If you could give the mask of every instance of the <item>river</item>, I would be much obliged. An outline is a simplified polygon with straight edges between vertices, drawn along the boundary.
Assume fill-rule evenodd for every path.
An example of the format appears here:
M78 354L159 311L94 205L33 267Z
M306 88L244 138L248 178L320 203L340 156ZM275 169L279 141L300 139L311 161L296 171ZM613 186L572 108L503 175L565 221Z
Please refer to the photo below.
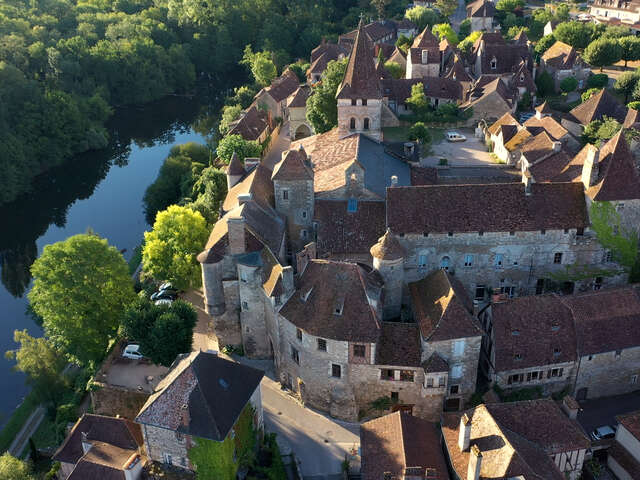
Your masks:
M31 282L29 267L45 246L91 229L124 252L125 258L129 259L145 230L150 229L144 218L142 199L145 190L156 178L161 165L172 145L189 142L207 143L204 136L195 132L191 125L202 119L202 108L197 101L174 97L168 98L141 108L129 108L118 110L108 125L111 136L109 148L80 155L63 166L50 171L35 180L33 192L8 205L0 206L0 353L16 348L12 333L17 329L26 329L34 336L41 335L41 330L27 312L27 295ZM0 384L3 390L0 400L0 426L4 422L29 391L24 375L11 369L14 362L0 358Z

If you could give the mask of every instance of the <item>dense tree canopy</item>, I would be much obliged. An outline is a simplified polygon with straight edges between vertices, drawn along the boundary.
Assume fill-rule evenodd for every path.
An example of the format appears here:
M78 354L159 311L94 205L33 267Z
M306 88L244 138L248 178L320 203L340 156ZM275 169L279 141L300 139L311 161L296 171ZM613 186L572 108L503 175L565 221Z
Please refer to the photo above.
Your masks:
M611 65L617 62L621 59L622 50L616 39L606 38L601 38L591 42L583 52L583 59L592 66L598 67L602 70L603 67Z
M554 35L556 39L578 49L585 49L593 39L594 29L591 23L586 23L575 21L571 21L558 24L554 30Z
M446 23L438 24L433 26L432 31L436 36L438 38L441 40L445 38L454 46L458 44L459 40L458 36L453 29L450 24Z
M42 254L33 264L31 268L34 281L29 297L33 309L43 320L43 325L46 336L71 359L83 365L101 360L106 351L109 342L116 334L122 314L134 297L133 284L126 261L115 247L108 245L107 241L94 234L80 234L54 244L45 246Z
M31 468L29 464L19 459L12 456L8 453L5 453L0 456L0 479L5 480L32 480L35 478L31 473Z
M614 87L615 91L625 96L625 104L627 103L630 97L634 92L640 80L640 71L635 71L625 72L620 75L616 80Z
M245 140L241 135L235 134L233 135L228 135L221 139L216 150L218 156L226 163L230 161L234 152L237 154L241 161L248 157L258 157L261 155L262 149L261 145L255 141L251 141Z
M321 81L312 87L312 93L307 102L307 111L306 115L307 119L312 125L316 133L324 133L337 125L337 109L336 92L344 76L347 62L347 58L339 61L331 61L322 75Z
M209 235L209 229L203 217L199 212L195 212L189 208L173 205L166 210L158 213L151 232L145 232L145 242L143 250L143 264L145 272L160 281L169 281L177 288L183 290L199 286L201 282L200 266L195 258L197 254L201 252Z
M419 31L424 30L427 26L430 27L441 21L441 14L434 9L422 6L416 6L407 10L405 14L406 17L417 25Z

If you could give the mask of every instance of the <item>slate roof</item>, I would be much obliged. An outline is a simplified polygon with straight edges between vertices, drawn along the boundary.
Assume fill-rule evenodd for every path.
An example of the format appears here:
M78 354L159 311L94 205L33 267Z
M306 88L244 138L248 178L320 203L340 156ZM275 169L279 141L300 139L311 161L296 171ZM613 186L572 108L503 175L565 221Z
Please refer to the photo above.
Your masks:
M449 372L449 366L446 360L445 360L435 351L422 365L425 373L430 373Z
M420 326L420 332L423 339L430 341L441 341L459 338L473 337L482 335L482 330L471 314L472 306L463 287L443 270L439 269L433 272L423 279L409 284L409 290L411 297L415 320Z
M439 480L449 480L446 463L440 445L440 434L435 424L399 411L361 424L361 472L363 480L382 480L384 472L389 472L399 478L403 478L406 468L419 467L423 478L425 475L424 469L428 468L435 469Z
M577 62L580 62L581 60L575 49L571 46L560 41L556 41L542 56L541 58L546 64L555 69L560 70L569 70L573 68Z
M610 201L640 199L640 176L636 168L634 159L622 129L599 150L599 169L597 182L586 190L587 195L595 201Z
M338 90L336 97L339 99L355 99L359 98L372 99L379 99L382 97L378 79L375 74L375 67L373 59L373 48L370 41L364 33L360 23L355 39L354 45L350 54L344 77Z
M495 351L495 368L498 372L510 370L538 367L577 360L576 345L576 335L571 310L559 300L556 295L535 295L522 297L492 304L491 309Z
M496 11L493 2L486 0L477 0L467 6L467 17L494 17Z
M228 132L229 135L240 135L244 139L250 141L254 141L258 140L265 130L270 129L268 114L268 112L260 111L253 105L244 113Z
M299 280L296 293L290 297L278 313L298 327L312 335L335 340L372 343L377 342L381 328L378 319L367 298L367 288L382 288L382 282L376 271L368 271L360 264L320 260L311 260ZM336 308L342 307L342 314L335 314Z
M616 420L628 430L630 434L634 436L640 442L640 410L626 414L616 416Z
M459 477L466 478L469 460L469 451L460 451L458 444L459 426L461 417L465 412L471 420L471 445L477 445L483 455L480 478L513 478L521 476L529 480L560 480L565 477L557 468L550 456L556 453L588 448L590 443L575 421L570 420L551 399L516 402L484 404L462 413L444 413L442 419L442 432L453 469Z
M348 210L348 200L337 200L315 199L315 207L314 220L317 224L317 246L319 254L367 254L369 250L385 232L386 225L386 206L384 201L371 201L357 200L355 213Z
M307 155L302 145L296 149L288 150L284 155L283 159L275 165L271 178L272 182L278 180L283 181L298 181L313 180L313 171L311 166L308 161Z
M286 69L281 76L273 80L270 86L266 87L265 91L269 93L276 102L280 102L284 100L297 90L300 84L298 77L293 71Z
M251 194L253 200L259 204L264 208L271 208L274 204L274 189L271 177L273 172L265 165L260 163L246 175L247 176L231 188L228 192L223 203L222 208L224 212L229 212L239 206L238 197L244 194ZM244 168L237 164L234 168L240 167L244 173Z
M477 232L481 231L494 232L549 230L586 227L588 223L585 200L582 185L577 183L548 183L531 185L531 194L527 196L524 186L520 183L504 183L500 184L444 185L390 188L387 194L387 212L388 226L395 233L416 233ZM424 215L424 211L430 211L431 215Z
M533 135L537 135L543 131L544 131L554 140L560 140L570 133L558 122L552 116L547 116L540 118L533 116L522 125L529 130Z
M137 451L144 443L140 426L133 422L123 418L117 418L85 413L76 423L65 440L53 456L53 460L62 462L76 464L84 455L82 444L82 433L86 434L88 440L92 443L98 443L112 446L119 449L128 451L129 456Z
M625 119L627 112L627 108L620 104L616 98L607 91L607 89L603 89L598 93L591 96L587 101L580 104L574 108L567 114L567 118L571 121L585 126L595 120L602 120L604 116L610 117L615 119L622 123Z
M155 392L147 401L136 418L136 423L159 427L197 437L218 441L224 440L253 394L260 384L264 372L235 362L226 360L207 352L197 351L177 358L168 374L158 385Z
M388 322L382 322L380 339L376 347L376 365L385 365L415 367L419 367L421 363L421 350L418 325L414 323Z
M370 252L372 257L384 260L397 260L404 257L406 253L404 248L393 233L387 229L383 236L381 236L375 244L371 247Z

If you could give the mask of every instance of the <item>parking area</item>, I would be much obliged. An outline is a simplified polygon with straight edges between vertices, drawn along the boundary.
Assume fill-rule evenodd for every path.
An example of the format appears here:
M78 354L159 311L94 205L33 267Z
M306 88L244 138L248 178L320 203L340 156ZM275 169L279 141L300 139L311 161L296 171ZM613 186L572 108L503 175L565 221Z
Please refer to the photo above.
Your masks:
M159 382L166 374L169 369L163 366L153 364L147 361L135 360L124 358L115 353L102 367L96 376L96 380L111 386L121 387L148 393L152 393Z
M640 390L629 394L594 399L579 402L581 408L578 414L578 420L583 428L588 434L598 427L605 425L618 425L615 416L634 411L640 409Z
M497 165L493 160L484 143L479 139L475 137L473 129L463 129L453 130L465 136L466 140L462 142L449 142L444 139L431 145L431 153L420 161L422 166L439 166L442 158L446 159L449 166L486 166Z

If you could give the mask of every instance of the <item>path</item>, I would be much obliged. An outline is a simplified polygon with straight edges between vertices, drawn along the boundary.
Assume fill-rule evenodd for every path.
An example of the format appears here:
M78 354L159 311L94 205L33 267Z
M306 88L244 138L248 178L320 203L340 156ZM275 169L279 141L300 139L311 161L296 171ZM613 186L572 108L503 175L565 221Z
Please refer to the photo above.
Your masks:
M450 17L450 22L453 28L456 32L458 31L461 23L463 21L467 18L466 9L466 4L464 0L458 0L458 6L454 13Z
M288 150L290 145L291 141L289 137L289 124L287 121L282 127L279 134L270 151L268 152L263 161L263 164L272 169L281 159L282 152Z
M26 447L29 439L35 433L45 416L46 410L40 405L30 416L14 439L8 450L8 453L15 457L19 457Z

